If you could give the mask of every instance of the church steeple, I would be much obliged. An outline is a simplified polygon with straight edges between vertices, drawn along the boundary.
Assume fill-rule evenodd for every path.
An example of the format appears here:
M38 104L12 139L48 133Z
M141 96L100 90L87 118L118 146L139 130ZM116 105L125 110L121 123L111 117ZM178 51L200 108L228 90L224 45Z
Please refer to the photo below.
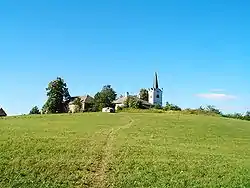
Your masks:
M153 88L157 89L159 85L158 84L158 79L156 71L155 74L154 81Z

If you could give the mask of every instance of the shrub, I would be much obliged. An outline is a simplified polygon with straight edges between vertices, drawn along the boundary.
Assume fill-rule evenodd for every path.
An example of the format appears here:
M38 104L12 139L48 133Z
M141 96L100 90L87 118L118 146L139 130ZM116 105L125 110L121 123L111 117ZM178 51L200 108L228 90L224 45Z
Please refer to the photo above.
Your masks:
M219 109L217 109L213 106L212 105L208 105L204 110L209 112L212 113L220 115L222 114ZM202 107L201 106L201 108L202 108Z
M41 113L38 108L37 106L34 106L30 111L29 115L30 114L41 114Z
M157 109L162 109L162 107L158 104L155 105L154 104L152 108Z
M123 109L123 107L119 106L117 107L117 111L122 111Z
M183 111L184 113L193 114L199 115L201 114L206 115L210 115L214 116L217 115L221 116L222 114L219 110L214 107L210 105L211 106L204 107L206 108L200 107L197 109L192 109L188 108Z
M247 111L245 114L245 115L240 113L228 114L224 114L221 116L228 118L238 119L250 121L250 112Z
M171 104L167 102L165 107L163 109L166 111L171 111L169 110L174 111L181 111L182 110L179 106L172 104Z

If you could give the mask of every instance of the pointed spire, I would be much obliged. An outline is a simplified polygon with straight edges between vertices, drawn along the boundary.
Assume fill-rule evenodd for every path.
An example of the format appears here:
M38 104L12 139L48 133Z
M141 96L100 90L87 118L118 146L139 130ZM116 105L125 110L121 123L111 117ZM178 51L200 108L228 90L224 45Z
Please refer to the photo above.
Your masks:
M157 73L155 71L154 83L153 88L157 89L158 87L158 82Z

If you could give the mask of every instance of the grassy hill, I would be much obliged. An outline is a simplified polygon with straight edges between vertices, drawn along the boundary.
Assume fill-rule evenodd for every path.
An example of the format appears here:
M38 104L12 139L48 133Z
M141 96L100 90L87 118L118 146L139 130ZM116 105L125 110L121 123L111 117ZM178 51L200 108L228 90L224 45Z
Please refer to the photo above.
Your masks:
M116 114L94 113L77 114L9 117L0 120L0 187L33 187L108 187L155 187L250 187L250 122L216 117L188 115L145 113L120 113Z

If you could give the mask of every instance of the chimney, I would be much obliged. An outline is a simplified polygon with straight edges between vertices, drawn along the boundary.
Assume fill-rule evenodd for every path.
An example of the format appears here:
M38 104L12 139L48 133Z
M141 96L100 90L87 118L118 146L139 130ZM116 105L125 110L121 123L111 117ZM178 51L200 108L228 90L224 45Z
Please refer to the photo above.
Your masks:
M129 92L126 92L125 95L125 97L128 97L129 96Z

